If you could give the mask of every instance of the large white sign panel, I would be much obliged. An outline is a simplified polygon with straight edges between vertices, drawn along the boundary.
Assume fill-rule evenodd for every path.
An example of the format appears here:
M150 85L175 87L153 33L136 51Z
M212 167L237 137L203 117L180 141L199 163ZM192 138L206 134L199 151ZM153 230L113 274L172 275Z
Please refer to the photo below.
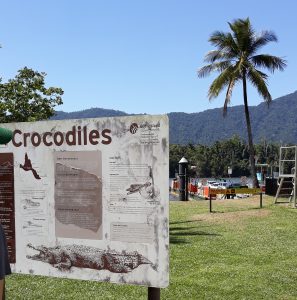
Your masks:
M0 190L14 189L14 197L10 191L1 201L0 220L7 223L6 229L14 232L10 232L10 251L15 263L11 266L15 272L20 273L134 284L156 287L166 287L169 281L168 182L168 163L169 149L167 116L143 116L123 117L3 124L0 127L9 128L15 133L13 139L8 145L0 147L0 175L3 179ZM5 202L14 198L14 206L4 207ZM15 225L11 216L14 212Z

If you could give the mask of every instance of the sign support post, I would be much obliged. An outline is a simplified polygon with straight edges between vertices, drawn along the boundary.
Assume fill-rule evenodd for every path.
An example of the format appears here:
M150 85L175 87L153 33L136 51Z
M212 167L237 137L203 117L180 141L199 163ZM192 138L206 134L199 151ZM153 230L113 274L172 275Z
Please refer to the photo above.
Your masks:
M211 193L211 189L209 189L209 194L210 192L209 197L209 211L211 214L212 210L212 200Z
M150 287L148 287L148 300L160 300L160 288Z

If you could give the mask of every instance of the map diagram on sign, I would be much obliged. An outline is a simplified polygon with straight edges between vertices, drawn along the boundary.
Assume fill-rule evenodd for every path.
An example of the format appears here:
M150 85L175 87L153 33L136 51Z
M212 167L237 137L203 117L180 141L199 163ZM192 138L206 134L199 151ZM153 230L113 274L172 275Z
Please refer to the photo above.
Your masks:
M87 151L83 152L71 151L55 152L55 206L56 228L56 235L59 237L69 238L96 239L101 239L102 235L102 196L101 151Z

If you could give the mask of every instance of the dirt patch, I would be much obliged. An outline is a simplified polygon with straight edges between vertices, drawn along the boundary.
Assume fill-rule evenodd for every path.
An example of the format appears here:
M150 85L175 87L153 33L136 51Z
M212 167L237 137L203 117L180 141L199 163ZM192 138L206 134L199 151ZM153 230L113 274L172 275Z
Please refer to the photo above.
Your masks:
M266 217L270 215L272 211L265 209L252 209L250 210L245 211L227 212L218 212L203 214L196 215L192 216L192 220L199 221L205 221L215 223L239 223L237 222L250 218L259 217Z

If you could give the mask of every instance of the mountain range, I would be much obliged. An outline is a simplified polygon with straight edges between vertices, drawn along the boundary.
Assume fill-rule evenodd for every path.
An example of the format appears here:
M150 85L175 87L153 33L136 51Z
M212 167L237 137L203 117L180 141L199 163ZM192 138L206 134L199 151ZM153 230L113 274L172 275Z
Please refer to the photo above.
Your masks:
M170 123L170 144L198 144L211 145L216 141L228 139L235 135L239 136L245 140L247 137L244 110L244 105L229 107L227 116L223 118L222 108L211 109L196 113L192 113L174 112L168 113ZM295 92L273 100L268 107L266 103L263 102L256 106L249 106L253 133L254 142L258 143L264 139L268 142L275 142L285 144L297 144L297 90ZM75 112L69 112L57 111L55 116L51 119L72 119L119 116L133 115L122 111L98 108L93 108Z

